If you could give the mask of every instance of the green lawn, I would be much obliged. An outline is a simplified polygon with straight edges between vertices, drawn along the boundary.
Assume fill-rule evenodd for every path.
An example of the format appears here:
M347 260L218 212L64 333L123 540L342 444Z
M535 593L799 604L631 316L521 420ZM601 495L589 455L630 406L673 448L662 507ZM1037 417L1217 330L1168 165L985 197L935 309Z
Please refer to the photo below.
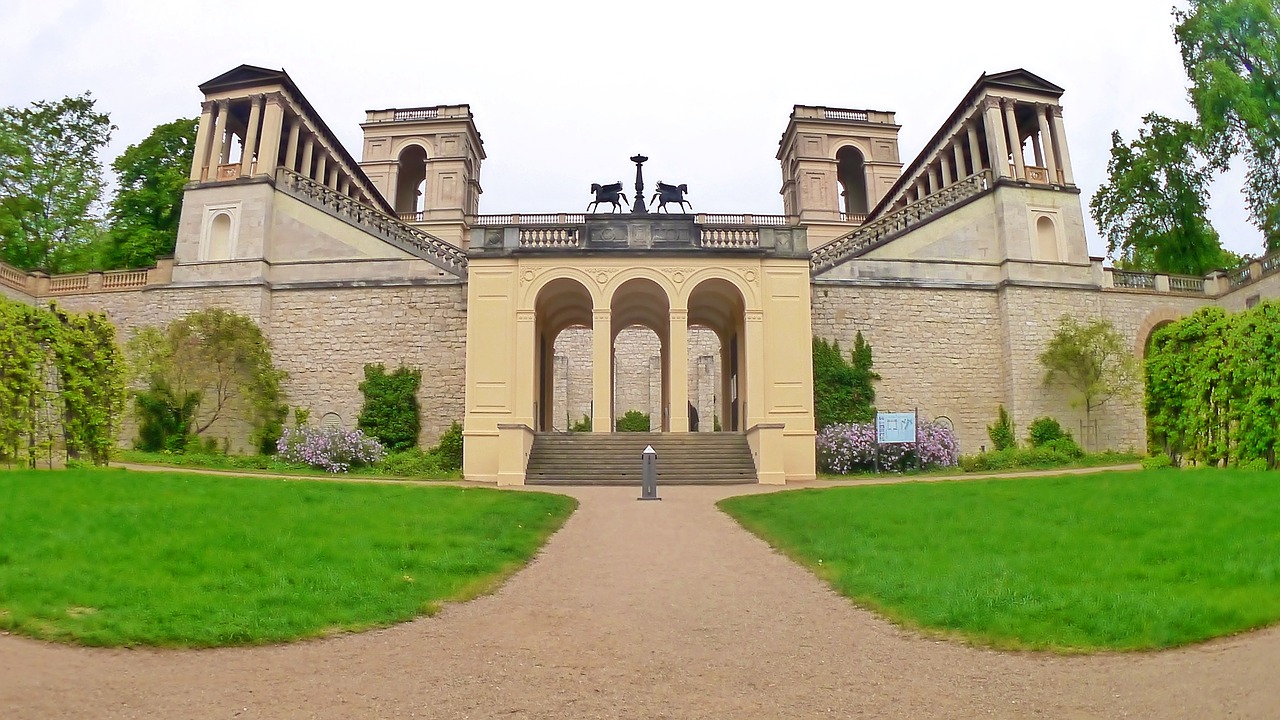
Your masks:
M387 625L434 612L443 601L464 600L486 591L527 562L576 507L574 499L550 494L505 492L483 488L428 487L202 476L183 473L89 470L0 472L0 628L39 638L93 645L213 646L269 643Z
M1163 470L1083 476L835 488L739 497L721 501L721 508L748 528L815 572L843 594L901 624L996 647L1082 651L1171 647L1268 625L1280 621L1280 473Z

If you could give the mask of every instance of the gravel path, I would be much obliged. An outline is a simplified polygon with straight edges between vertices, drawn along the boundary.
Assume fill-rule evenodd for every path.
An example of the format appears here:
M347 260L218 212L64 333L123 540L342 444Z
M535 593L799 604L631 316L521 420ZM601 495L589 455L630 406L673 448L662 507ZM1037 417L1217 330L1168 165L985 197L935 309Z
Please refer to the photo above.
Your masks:
M856 608L718 512L713 503L726 495L769 490L753 487L663 487L663 502L636 503L637 488L569 488L582 505L536 561L492 595L447 608L437 616L383 630L280 646L196 651L106 650L58 646L12 636L0 637L0 717L10 720L33 718L747 718L818 717L919 718L1276 718L1280 712L1280 627L1184 649L1157 653L1073 657L988 651L921 637Z

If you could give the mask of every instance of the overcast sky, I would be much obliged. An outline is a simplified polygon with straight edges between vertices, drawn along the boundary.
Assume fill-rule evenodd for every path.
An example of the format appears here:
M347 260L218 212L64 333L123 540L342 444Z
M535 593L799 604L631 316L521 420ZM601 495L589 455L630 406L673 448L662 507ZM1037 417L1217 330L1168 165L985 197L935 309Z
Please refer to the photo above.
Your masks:
M697 211L781 213L777 144L794 103L897 111L903 163L911 161L980 74L1023 67L1067 89L1062 102L1075 173L1085 205L1103 180L1113 128L1132 138L1147 111L1190 119L1186 82L1172 34L1171 0L1038 0L823 2L500 2L489 0L328 2L3 0L0 10L0 106L91 91L118 127L105 161L142 139L155 125L200 112L197 85L242 63L285 69L354 156L360 157L360 124L366 109L469 103L486 146L481 213L582 211L592 182L631 181L634 171L627 158L639 151L649 156L646 181L685 182ZM1239 173L1232 173L1215 185L1211 218L1230 250L1261 254L1262 237L1246 220ZM1106 250L1089 221L1090 252L1101 256Z

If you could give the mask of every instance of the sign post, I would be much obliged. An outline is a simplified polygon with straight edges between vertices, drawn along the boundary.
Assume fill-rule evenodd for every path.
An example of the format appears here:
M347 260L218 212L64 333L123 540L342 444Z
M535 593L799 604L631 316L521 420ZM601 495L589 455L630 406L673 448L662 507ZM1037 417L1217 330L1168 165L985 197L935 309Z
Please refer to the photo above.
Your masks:
M903 443L907 444L916 443L917 450L919 437L918 424L918 410L907 413L894 413L878 412L876 418L876 471L879 472L879 444Z
M642 484L642 494L639 500L662 500L657 494L656 479L656 468L657 454L651 445L647 445L642 454L642 465L643 469Z

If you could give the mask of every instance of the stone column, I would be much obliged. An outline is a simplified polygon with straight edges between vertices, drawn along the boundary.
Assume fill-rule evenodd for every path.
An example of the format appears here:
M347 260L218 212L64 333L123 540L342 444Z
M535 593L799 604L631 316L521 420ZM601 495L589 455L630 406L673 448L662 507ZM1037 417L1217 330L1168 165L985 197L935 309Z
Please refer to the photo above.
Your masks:
M1053 105L1050 110L1053 116L1052 121L1052 128L1055 146L1058 152L1058 159L1062 172L1064 185L1074 185L1074 181L1062 116L1062 108L1058 105Z
M958 181L972 173L966 171L963 147L959 137L953 139L951 146L953 151L955 166L955 180Z
M336 163L329 168L328 178L325 184L332 189L336 190L338 187L338 183L339 167Z
M593 379L592 428L593 432L613 432L612 405L613 384L612 379L612 348L613 336L611 328L611 310L606 308L593 310L592 341L592 369Z
M1049 178L1049 184L1060 184L1061 180L1058 175L1057 164L1055 156L1054 140L1053 133L1049 125L1048 114L1051 110L1048 105L1038 104L1036 108L1040 139L1043 146L1043 154Z
M1026 181L1025 161L1022 150L1022 144L1019 130L1017 124L1015 111L1016 101L1008 100L1002 103L1008 129L1009 139L1014 165L1016 179Z
M322 145L316 161L316 170L312 178L316 183L324 184L327 168L327 154Z
M976 120L970 120L966 125L973 175L983 169L983 165L976 126Z
M538 401L536 388L538 384L535 378L539 357L537 344L535 314L534 310L517 310L516 315L516 327L514 348L516 371L514 375L516 404L511 422L524 424L532 428L537 428L534 409Z
M987 97L984 101L985 131L990 165L996 179L1009 177L1008 160L1009 152L1007 146L1004 128L1004 121L1000 112L1000 99L993 97Z
M216 152L211 152L210 157L216 160L217 164L226 164L229 160L231 145L231 134L229 126L229 101L223 100L218 103L219 107L215 139L216 145ZM216 180L216 166L213 176Z
M269 175L273 177L280 157L280 147L283 124L285 99L281 93L272 93L266 97L266 103L263 118L261 138L259 144L258 161L256 171L258 175Z
M744 396L739 400L742 406L743 429L748 430L755 425L765 421L764 411L765 407L764 399L765 393L763 310L747 310L745 314L744 333L744 352L746 384ZM739 373L743 373L743 368L739 367Z
M241 162L240 177L246 177L251 174L252 164L257 147L259 125L262 113L263 95L257 95L252 98L252 102L242 155Z
M939 188L933 166L932 164L925 166L927 189L929 194L936 192Z
M301 126L301 121L299 117L294 117L290 124L290 128L286 146L285 165L291 171L297 171L298 149Z
M205 179L205 169L208 163L213 119L213 113L216 102L207 101L202 104L202 113L200 117L195 141L193 162L189 178L192 181L198 182Z
M302 158L299 173L311 179L311 174L314 149L314 136L308 135L304 141Z
M669 357L669 375L666 379L669 387L668 395L670 406L668 432L689 432L688 393L688 310L683 308L670 308L669 313L668 333Z
M952 174L951 163L948 150L945 147L940 154L940 187L946 187L952 183Z

